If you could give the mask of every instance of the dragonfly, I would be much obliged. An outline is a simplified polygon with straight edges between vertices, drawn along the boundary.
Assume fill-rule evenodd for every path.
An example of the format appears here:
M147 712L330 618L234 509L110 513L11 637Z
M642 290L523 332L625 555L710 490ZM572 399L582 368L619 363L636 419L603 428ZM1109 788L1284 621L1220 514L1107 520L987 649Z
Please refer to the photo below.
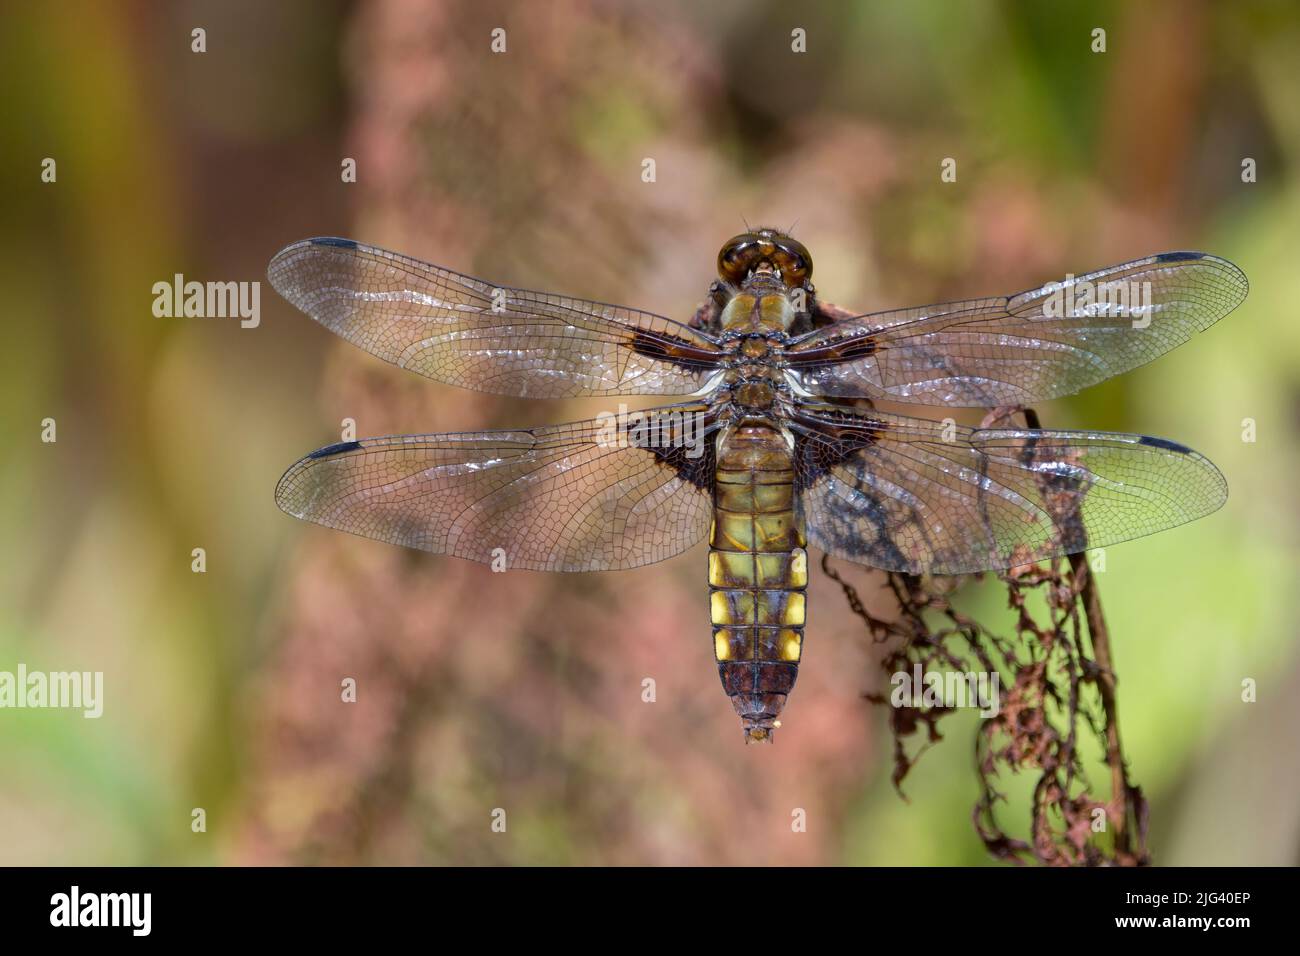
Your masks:
M380 437L329 444L293 463L277 484L275 502L291 516L393 544L515 569L576 573L630 569L671 558L707 539L709 604L716 667L748 741L770 741L796 680L805 635L810 547L861 565L912 575L959 575L1018 567L1144 536L1211 514L1227 500L1227 481L1206 457L1171 439L1104 431L964 426L880 410L877 403L965 408L1019 408L1070 394L1147 363L1214 324L1244 300L1249 287L1243 271L1225 259L1201 252L1169 252L1058 280L1017 294L858 314L818 298L808 249L782 230L752 228L724 244L704 303L685 321L615 305L494 284L380 248L341 238L310 238L285 247L269 262L268 279L285 299L337 335L389 363L464 389L527 398L670 396L673 402L643 411L531 428Z

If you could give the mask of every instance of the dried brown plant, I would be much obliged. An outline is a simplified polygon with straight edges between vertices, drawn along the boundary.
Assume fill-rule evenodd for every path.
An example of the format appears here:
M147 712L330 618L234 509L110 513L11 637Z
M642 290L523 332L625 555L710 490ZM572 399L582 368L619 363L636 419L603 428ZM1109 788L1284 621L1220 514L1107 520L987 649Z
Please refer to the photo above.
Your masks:
M1002 634L952 606L951 596L963 584L963 578L928 578L888 571L886 580L898 607L898 615L889 621L869 613L856 587L824 556L823 571L840 584L851 610L863 621L872 640L885 648L880 664L887 675L914 670L997 673L1006 690L997 713L981 720L975 741L980 792L972 813L975 829L993 857L1020 863L1032 860L1049 865L1142 865L1150 862L1147 846L1148 806L1140 788L1130 780L1120 740L1115 675L1098 585L1083 553L995 573L1016 616L1013 635ZM942 739L939 722L955 708L919 702L890 708L890 727L894 742L893 782L901 795L903 781L925 751ZM999 788L1005 775L1036 774L1028 841L1009 834L997 817L997 807L1006 798ZM1104 751L1111 784L1108 798L1096 794L1078 747L1083 732L1096 735ZM1034 411L999 407L984 418L983 427L999 426L1021 412L1029 429L1041 427ZM1072 501L1055 502L1057 524L1072 521L1075 511ZM868 694L870 701L889 706L888 695ZM909 742L923 733L919 746Z

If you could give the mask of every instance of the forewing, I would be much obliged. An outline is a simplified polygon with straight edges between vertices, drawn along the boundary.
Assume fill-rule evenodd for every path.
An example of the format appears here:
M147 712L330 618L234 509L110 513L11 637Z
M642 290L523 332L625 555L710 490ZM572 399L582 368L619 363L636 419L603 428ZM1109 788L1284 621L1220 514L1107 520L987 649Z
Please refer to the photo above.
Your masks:
M685 395L698 391L716 370L721 355L710 336L660 316L612 305L494 285L402 255L344 239L318 238L291 244L271 259L268 280L284 298L338 335L386 361L450 385L486 392L523 397L556 398L590 395Z
M858 397L949 406L982 407L1032 403L1068 395L1150 361L1206 329L1235 308L1247 295L1248 283L1242 271L1229 261L1200 252L1173 252L1145 258L1006 297L960 301L861 316L842 321L803 336L787 349L786 357L804 389L815 395Z
M883 569L912 573L957 574L1011 567L1133 539L1194 520L1218 509L1227 498L1226 480L1209 460L1184 446L1162 439L1112 432L1014 429L972 429L875 412L859 413L823 406L805 406L795 418L797 484L809 542L835 555Z
M708 530L712 512L713 444L707 433L713 428L706 405L668 406L644 413L644 428L625 428L604 419L524 430L385 437L327 446L303 458L285 473L276 489L276 502L286 513L326 526L404 546L490 563L501 553L508 568L560 571L593 571L636 567L668 558L694 545Z

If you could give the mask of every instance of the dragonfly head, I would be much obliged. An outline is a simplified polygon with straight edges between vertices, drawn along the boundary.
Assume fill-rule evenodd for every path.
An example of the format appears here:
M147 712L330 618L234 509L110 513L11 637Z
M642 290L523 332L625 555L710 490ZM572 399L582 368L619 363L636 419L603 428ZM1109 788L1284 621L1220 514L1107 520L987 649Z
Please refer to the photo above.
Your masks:
M806 248L798 241L775 229L764 228L736 235L722 247L718 257L718 271L720 278L736 286L741 285L753 272L768 271L778 274L788 288L802 287L812 275L812 259Z

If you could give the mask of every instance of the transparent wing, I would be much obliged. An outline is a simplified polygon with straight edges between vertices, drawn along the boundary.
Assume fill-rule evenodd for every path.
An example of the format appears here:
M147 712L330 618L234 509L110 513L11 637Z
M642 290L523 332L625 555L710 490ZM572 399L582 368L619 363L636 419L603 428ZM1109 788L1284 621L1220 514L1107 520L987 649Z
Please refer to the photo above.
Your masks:
M331 445L310 454L287 470L276 488L276 504L289 514L333 528L400 545L490 563L501 548L508 568L561 571L587 571L631 568L668 558L692 546L706 534L712 515L713 443L706 436L712 427L706 406L693 404L652 409L622 428L602 419L524 430L385 437Z
M830 396L861 397L962 407L1028 404L1068 395L1150 361L1215 323L1242 302L1249 288L1244 273L1229 261L1200 252L1171 252L1119 265L1007 297L960 301L861 316L834 324L798 338L787 350L788 361L808 393Z
M1211 462L1189 448L1164 439L1110 432L1014 429L972 429L875 412L857 413L831 406L804 406L795 412L797 483L809 542L835 555L883 569L913 573L956 574L1011 567L1133 539L1194 520L1218 509L1227 498L1227 482Z
M270 283L284 298L338 335L386 361L445 383L473 390L525 397L557 398L590 395L686 395L700 390L717 367L718 345L709 336L663 317L627 308L491 284L388 251L344 239L316 238L295 243L278 252L267 269Z

